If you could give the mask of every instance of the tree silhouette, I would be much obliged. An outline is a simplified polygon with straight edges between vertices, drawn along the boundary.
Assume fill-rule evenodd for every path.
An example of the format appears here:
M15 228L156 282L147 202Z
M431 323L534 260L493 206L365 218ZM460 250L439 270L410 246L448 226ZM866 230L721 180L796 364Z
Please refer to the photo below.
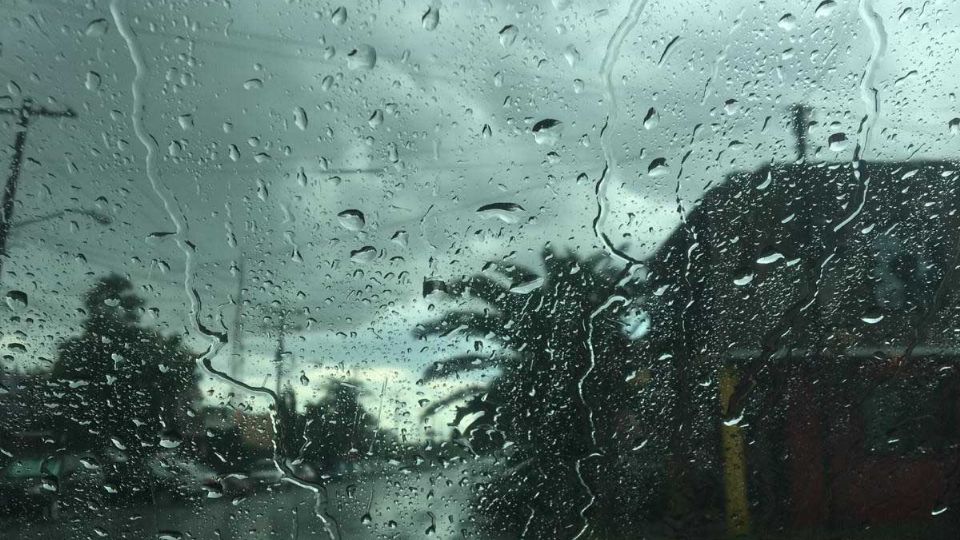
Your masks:
M307 421L304 431L308 444L304 452L313 462L325 464L326 468L339 472L349 468L372 450L378 430L376 418L366 411L359 399L364 388L358 381L342 381L330 380L327 386L327 395L320 401L306 406L304 415Z
M508 537L524 532L530 538L574 537L587 524L588 537L622 537L639 519L652 486L637 461L647 437L655 435L641 416L644 410L654 410L649 389L649 371L636 356L637 314L634 307L632 285L598 256L582 260L572 254L562 255L549 248L542 254L545 276L517 266L487 264L487 268L508 279L507 285L483 273L444 286L450 295L482 304L480 309L461 308L416 328L417 336L448 336L460 330L473 342L475 351L432 364L424 373L424 381L454 377L470 378L469 371L495 368L499 372L487 384L469 384L425 408L424 415L435 415L442 407L466 400L456 408L451 425L464 427L454 434L477 453L502 457L503 472L478 491L474 507L491 534ZM501 345L492 352L484 352L481 338Z
M375 439L383 440L385 434L379 433L377 419L367 411L360 402L363 389L362 383L353 380L345 381L330 379L325 382L325 395L320 400L306 404L301 412L297 411L295 396L291 390L282 393L279 408L276 413L279 419L280 430L277 437L277 443L283 451L281 455L287 456L294 463L304 462L330 472L347 472L353 464L369 454L374 448Z
M179 337L166 337L154 330L139 326L144 301L134 293L131 281L117 275L108 275L86 293L84 301L87 318L83 324L83 334L60 343L47 391L47 402L50 406L54 428L60 433L68 450L74 453L90 453L103 457L120 451L124 465L115 464L126 488L142 489L143 480L136 478L144 465L144 459L164 449L175 448L181 444L186 414L197 393L194 357L184 348Z

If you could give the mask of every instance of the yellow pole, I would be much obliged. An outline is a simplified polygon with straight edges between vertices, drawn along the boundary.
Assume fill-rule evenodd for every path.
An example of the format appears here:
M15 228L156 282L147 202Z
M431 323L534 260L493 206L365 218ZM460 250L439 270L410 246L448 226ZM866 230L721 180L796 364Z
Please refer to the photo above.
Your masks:
M728 366L722 370L719 384L721 408L725 422L720 423L725 492L726 525L728 538L737 538L749 534L750 524L746 477L746 464L743 429L736 423L726 421L728 406L738 382L739 377L734 368Z

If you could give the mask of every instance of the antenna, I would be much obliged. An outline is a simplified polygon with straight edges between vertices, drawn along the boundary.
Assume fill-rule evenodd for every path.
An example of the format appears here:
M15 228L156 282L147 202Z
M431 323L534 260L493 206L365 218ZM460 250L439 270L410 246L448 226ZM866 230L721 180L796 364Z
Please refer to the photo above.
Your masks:
M62 111L55 111L40 107L34 107L31 99L25 99L19 108L0 108L0 114L17 116L17 132L13 147L14 153L10 168L10 172L3 191L2 204L0 208L0 280L2 280L2 267L7 255L7 239L13 223L13 214L15 206L16 192L21 171L27 132L29 127L30 121L33 117L68 118L76 117L75 112L69 108Z
M809 125L810 108L802 104L798 104L791 107L792 119L792 127L796 145L797 161L804 161L807 149L807 132Z

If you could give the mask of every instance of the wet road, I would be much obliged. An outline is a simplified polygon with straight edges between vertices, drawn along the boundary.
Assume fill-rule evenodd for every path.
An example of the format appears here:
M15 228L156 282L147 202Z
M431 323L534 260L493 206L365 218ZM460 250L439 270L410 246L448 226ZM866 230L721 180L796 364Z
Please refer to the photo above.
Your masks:
M239 539L388 538L395 539L432 537L441 538L462 538L465 532L463 524L470 485L477 480L477 464L468 464L444 469L438 467L394 472L388 475L365 474L331 480L326 486L326 497L292 485L285 485L241 499L207 498L97 510L85 508L64 509L56 520L28 520L21 517L9 517L0 522L3 538L52 540L90 538L159 538L167 540L196 539Z

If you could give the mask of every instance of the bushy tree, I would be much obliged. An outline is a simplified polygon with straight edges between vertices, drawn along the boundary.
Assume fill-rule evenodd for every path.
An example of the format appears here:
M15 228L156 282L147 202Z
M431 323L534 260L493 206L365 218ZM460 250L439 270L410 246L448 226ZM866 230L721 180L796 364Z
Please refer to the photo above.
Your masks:
M60 343L46 393L46 401L50 408L53 426L63 439L64 446L72 453L88 453L124 463L121 468L133 474L124 476L123 482L136 489L137 477L148 457L164 449L175 448L181 444L185 418L196 395L195 358L183 345L179 337L162 335L155 330L139 325L144 303L134 292L130 281L118 275L110 275L101 279L84 297L86 319L83 323L83 333Z
M305 404L303 411L297 411L296 401L291 390L282 394L277 414L279 429L277 441L283 457L292 462L304 462L327 472L343 472L351 468L353 464L367 456L375 447L375 439L383 443L384 433L379 433L376 417L367 411L360 401L364 386L360 382L330 379L325 382L324 395L320 400Z

